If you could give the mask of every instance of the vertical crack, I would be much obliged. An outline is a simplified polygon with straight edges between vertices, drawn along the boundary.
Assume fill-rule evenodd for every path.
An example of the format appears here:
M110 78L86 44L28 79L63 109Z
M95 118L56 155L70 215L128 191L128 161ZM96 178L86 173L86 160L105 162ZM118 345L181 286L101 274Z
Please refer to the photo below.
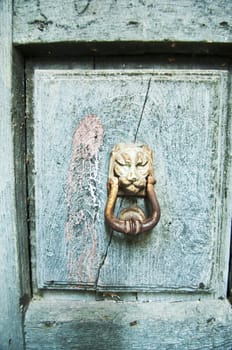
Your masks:
M112 241L113 235L113 230L111 229L110 233L110 237L108 243L106 247L105 254L104 254L102 259L99 265L98 272L97 270L97 275L95 285L96 292L97 291L98 283L100 276L101 271L103 266L104 266L106 258L107 258L108 252ZM116 216L118 217L120 211L123 203L123 198L121 198L120 201Z
M142 109L139 120L135 135L134 140L134 142L136 142L138 133L142 119L144 112L147 101L150 88L151 82L151 77L148 82L147 90L145 95L144 102L142 108Z
M113 230L111 230L110 235L110 236L105 252L105 254L104 254L102 259L99 265L98 272L97 270L97 275L95 285L96 292L97 291L98 283L100 276L101 270L105 263L105 261L107 257L109 248L111 244L113 235Z
M103 256L98 268L97 275L95 283L95 288L97 292L99 277L100 279L100 274L103 266L104 266L108 253L112 241L113 235L113 230L111 230L110 237L108 243L106 247L105 253ZM148 84L145 96L143 105L138 124L135 135L134 140L134 142L136 142L137 136L140 126L143 116L147 101L149 93L151 82L151 77L148 82ZM119 205L117 216L122 206L123 200L122 198Z
M30 292L32 295L33 291L33 280L32 263L32 259L31 234L31 206L30 197L31 197L29 189L30 166L29 162L33 160L30 159L30 154L28 140L29 136L28 135L29 122L28 121L28 110L27 99L28 91L26 65L26 61L24 58L23 67L23 75L24 83L23 87L24 91L23 93L24 97L24 104L23 108L24 112L24 133L25 151L24 149L25 155L25 176L26 180L25 184L26 206L26 218L27 224L26 222L27 236L28 251L29 267L29 274Z

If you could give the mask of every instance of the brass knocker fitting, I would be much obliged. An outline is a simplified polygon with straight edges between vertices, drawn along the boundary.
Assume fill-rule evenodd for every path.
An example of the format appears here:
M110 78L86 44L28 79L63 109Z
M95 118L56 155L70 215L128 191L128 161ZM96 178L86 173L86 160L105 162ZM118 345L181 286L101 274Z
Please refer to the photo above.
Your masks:
M143 232L151 230L158 222L160 218L160 207L155 193L154 186L156 182L154 176L152 150L146 145L129 143L131 144L120 143L113 148L110 161L109 173L109 177L107 185L108 189L108 197L105 210L105 219L112 229L119 232L132 235L136 235ZM130 207L123 210L118 218L114 216L114 210L116 202L118 196L125 197L142 197L147 198L151 208L151 214L149 218L146 218L144 213L139 207Z

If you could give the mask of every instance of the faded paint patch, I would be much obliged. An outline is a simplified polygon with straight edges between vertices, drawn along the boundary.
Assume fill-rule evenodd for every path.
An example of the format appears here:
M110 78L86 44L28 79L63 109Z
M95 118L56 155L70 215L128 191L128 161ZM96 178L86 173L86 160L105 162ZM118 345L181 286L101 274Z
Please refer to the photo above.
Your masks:
M98 221L100 202L97 195L97 185L99 180L98 176L99 172L99 151L102 144L104 131L103 126L99 118L94 115L87 115L80 123L77 127L73 136L72 153L68 176L67 203L68 213L66 227L66 234L69 278L71 282L80 281L84 283L90 283L94 282L96 277L94 272L96 268L94 263L97 246L96 222Z

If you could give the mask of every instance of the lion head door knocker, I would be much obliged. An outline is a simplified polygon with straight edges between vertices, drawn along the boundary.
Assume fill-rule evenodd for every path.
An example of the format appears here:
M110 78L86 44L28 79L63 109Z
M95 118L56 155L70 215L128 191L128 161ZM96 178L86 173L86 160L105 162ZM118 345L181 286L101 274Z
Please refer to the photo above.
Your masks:
M154 188L156 181L154 177L152 150L145 144L129 143L120 143L115 145L112 151L110 162L108 184L108 197L105 210L105 219L112 229L119 232L132 235L136 235L143 232L151 230L158 222L160 218L160 209ZM151 215L146 219L145 213L138 207L128 207L121 212L118 218L114 216L114 209L118 195L120 197L144 197L150 204Z

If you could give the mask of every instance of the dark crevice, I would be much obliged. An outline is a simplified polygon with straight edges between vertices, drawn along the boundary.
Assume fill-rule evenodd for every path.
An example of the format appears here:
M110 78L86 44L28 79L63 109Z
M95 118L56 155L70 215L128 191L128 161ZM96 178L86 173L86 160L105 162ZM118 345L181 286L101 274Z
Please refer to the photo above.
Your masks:
M95 288L97 292L99 278L100 276L101 270L105 263L105 261L107 257L109 248L111 244L113 235L113 230L111 230L110 235L110 237L106 248L105 253L103 256L102 261L101 261L98 269L97 274L95 285Z
M135 135L134 140L134 142L136 142L138 133L140 127L144 112L146 104L148 98L149 90L150 90L151 78L150 78L148 82L148 84L146 94L145 96L143 105L139 120Z
M100 264L98 269L97 276L95 284L96 291L97 290L98 284L99 279L102 267L103 267L108 254L109 248L111 244L113 235L113 230L112 231L111 229L110 238L107 245L105 253ZM135 135L134 140L134 142L136 142L137 136L140 126L143 116L146 104L148 98L149 90L150 90L151 78L150 78L148 82L148 84L145 96L143 105L138 124ZM123 203L123 198L121 198L118 210L117 217L119 213ZM95 68L95 65L94 66Z
M31 250L30 239L31 241L30 232L30 213L29 182L29 167L28 146L28 135L27 130L28 126L27 119L28 118L27 113L27 98L26 100L27 92L26 65L26 61L24 58L24 111L24 117L25 121L24 132L25 132L24 136L25 142L25 165L26 185L26 218L27 222L28 242L28 249L29 259L30 265L29 263L30 284L30 289L32 294L33 288L32 277L31 254Z
M95 284L96 291L98 287L98 283L102 267L104 266L106 258L107 258L108 252L112 241L113 235L113 230L111 229L110 233L110 237L104 254L101 262L98 269L97 276ZM118 217L120 211L122 207L123 202L123 198L121 198L120 201L116 216Z

